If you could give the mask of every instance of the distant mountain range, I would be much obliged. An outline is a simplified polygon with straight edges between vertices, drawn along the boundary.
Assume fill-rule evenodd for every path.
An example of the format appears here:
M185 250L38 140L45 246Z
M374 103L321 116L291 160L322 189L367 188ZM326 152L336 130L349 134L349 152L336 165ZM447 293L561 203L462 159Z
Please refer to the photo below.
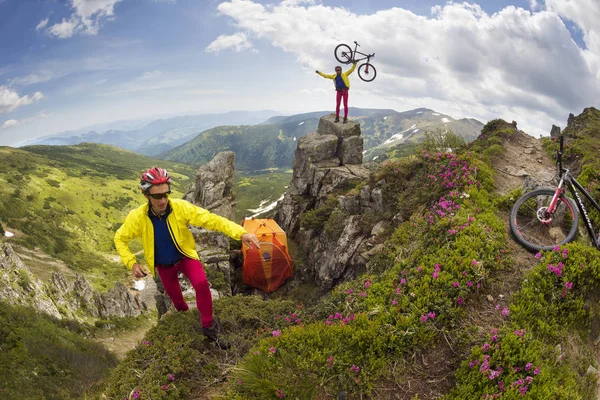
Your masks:
M108 144L156 158L193 164L203 164L209 161L220 151L231 150L236 153L237 168L248 171L270 168L288 168L292 165L297 139L316 130L320 116L328 115L331 111L321 111L285 116L281 116L272 111L246 112L235 111L222 114L192 115L156 120L134 129L111 129L99 132L93 131L71 135L57 134L37 140L32 144L59 145L70 145L85 142ZM350 107L349 117L360 122L364 141L365 161L370 161L404 146L413 146L423 139L425 132L450 131L469 142L475 139L480 133L483 123L474 119L458 119L424 108L401 112L389 109L366 109Z
M279 167L288 168L292 166L297 139L317 129L319 118L330 113L328 110L288 116L276 116L269 119L262 124L251 126L219 126L203 132L187 143L159 155L161 159L196 164L203 164L211 160L218 151L229 150L236 152L236 162L239 169L248 171ZM458 120L425 108L402 112L386 109L363 109L350 107L349 112L350 118L360 122L362 134L364 139L365 161L369 161L396 148L417 143L423 139L425 132L433 132L439 130L443 132L451 131L468 142L474 140L480 133L483 124L475 119L462 119Z
M221 125L249 125L258 124L277 114L276 112L267 110L254 112L242 111L235 111L217 114L207 114L180 116L170 118L154 120L142 120L122 121L110 124L100 124L85 130L63 132L33 140L22 145L73 145L85 142L108 144L149 156L155 156L190 140L203 131ZM103 127L111 127L103 131Z

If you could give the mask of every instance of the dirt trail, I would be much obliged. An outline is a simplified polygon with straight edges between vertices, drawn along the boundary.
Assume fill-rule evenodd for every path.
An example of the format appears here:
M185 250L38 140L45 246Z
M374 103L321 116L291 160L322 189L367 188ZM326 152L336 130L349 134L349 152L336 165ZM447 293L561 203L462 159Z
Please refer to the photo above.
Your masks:
M532 137L520 131L517 131L506 139L503 144L505 151L492 159L493 166L496 171L495 182L495 192L502 196L507 194L511 191L522 186L527 177L544 186L549 186L557 171L554 161L549 157L543 149L541 140Z
M118 360L122 360L128 352L136 347L142 340L146 334L152 327L156 325L156 321L155 318L150 318L145 320L143 324L137 328L133 330L112 333L108 332L92 339L94 341L102 345L117 356Z

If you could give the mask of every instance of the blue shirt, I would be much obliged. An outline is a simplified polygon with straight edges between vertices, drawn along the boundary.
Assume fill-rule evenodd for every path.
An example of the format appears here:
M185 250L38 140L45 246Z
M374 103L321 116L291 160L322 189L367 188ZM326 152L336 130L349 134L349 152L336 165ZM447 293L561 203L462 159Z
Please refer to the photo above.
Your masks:
M347 87L344 82L342 77L340 73L338 76L337 74L335 78L336 86L336 90L341 90L347 88Z
M158 217L152 210L152 207L149 207L148 214L152 222L154 229L154 245L155 265L170 265L179 261L184 256L177 249L168 229L167 222L167 217L172 211L170 204L167 208L166 212L162 217Z

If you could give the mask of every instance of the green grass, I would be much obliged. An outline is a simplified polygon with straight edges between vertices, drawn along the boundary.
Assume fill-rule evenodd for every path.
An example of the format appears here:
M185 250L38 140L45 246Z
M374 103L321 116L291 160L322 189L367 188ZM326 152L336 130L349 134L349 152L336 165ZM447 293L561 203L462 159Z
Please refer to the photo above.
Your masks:
M270 169L258 173L250 174L242 172L236 172L235 177L236 209L236 217L235 221L239 223L244 217L248 217L254 213L249 210L258 208L259 204L264 201L266 205L276 201L283 195L292 178L292 171L284 169ZM259 218L262 218L273 213L260 215Z
M79 327L76 323L58 321L25 307L16 307L0 301L0 376L0 398L13 400L46 399L64 400L71 399L81 399L85 393L92 394L98 390L97 386L117 364L117 359L101 346L90 342L78 334Z

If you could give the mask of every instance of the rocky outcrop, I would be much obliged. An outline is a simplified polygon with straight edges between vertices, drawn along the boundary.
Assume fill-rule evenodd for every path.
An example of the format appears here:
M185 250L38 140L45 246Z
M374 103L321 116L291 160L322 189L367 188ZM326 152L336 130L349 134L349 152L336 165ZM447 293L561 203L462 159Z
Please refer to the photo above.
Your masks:
M57 306L46 292L44 285L40 280L35 277L16 254L10 244L0 242L0 300L15 304L34 307L35 309L59 319L63 318Z
M53 272L49 283L43 283L35 277L15 253L11 245L7 243L0 243L0 300L9 301L14 304L29 306L58 319L67 318L81 321L90 318L108 318L113 317L136 316L141 313L141 308L135 298L124 285L118 283L109 292L100 294L93 291L88 281L82 276L77 274L74 281L67 279L62 273Z
M196 179L183 198L190 202L198 205L214 213L229 219L233 219L235 215L232 201L233 199L234 174L235 166L235 153L231 151L228 151L219 153L208 163L200 167L197 172Z
M360 190L347 191L360 183L369 181L370 171L362 165L363 142L359 124L353 121L343 124L334 122L335 115L321 117L317 132L309 134L299 140L295 155L292 181L280 204L275 218L290 238L306 252L307 262L295 273L303 278L313 280L324 288L330 288L341 280L353 278L364 271L374 248L379 244L381 231L386 228L380 224L377 229L373 230L384 210L383 182L363 186ZM302 227L301 216L312 210L327 210L331 213L321 226ZM332 200L336 203L331 207Z

